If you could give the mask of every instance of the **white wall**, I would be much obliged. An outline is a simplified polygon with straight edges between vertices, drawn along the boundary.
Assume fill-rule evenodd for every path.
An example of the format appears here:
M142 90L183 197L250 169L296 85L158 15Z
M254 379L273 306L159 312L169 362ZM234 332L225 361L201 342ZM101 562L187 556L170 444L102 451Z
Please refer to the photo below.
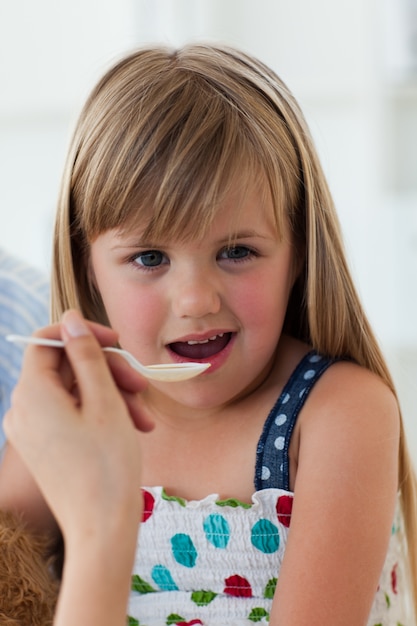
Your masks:
M72 126L88 91L114 58L136 44L135 1L129 0L1 0L0 7L0 181L2 192L0 207L0 244L16 252L41 268L48 268L50 259L50 230L61 173Z
M414 401L417 377L417 300L415 292L417 241L417 82L411 48L413 14L406 14L405 6L415 9L416 0L256 0L134 0L2 0L0 7L0 176L2 195L0 206L0 243L45 270L49 267L51 222L68 139L74 120L90 87L114 59L141 42L159 42L176 45L195 39L215 39L241 46L266 61L283 77L302 105L314 134L344 227L348 255L366 307L392 365L401 394L413 450L417 458L417 421Z

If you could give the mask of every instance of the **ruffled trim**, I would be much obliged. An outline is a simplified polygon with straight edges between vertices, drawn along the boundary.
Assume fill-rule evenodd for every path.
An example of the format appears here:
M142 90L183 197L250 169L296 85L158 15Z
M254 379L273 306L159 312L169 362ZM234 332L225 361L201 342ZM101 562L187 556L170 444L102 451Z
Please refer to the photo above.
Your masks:
M165 490L162 486L146 487L141 488L145 498L145 513L151 513L150 506L151 501L163 503L166 502L175 502L184 508L193 510L210 508L214 505L221 507L228 507L240 509L251 509L256 510L257 507L264 506L266 502L275 502L280 496L295 497L293 492L281 489L271 488L259 490L253 493L251 497L252 503L246 503L234 498L223 499L217 494L213 493L200 500L190 500L180 497L166 494ZM146 494L152 496L147 498Z

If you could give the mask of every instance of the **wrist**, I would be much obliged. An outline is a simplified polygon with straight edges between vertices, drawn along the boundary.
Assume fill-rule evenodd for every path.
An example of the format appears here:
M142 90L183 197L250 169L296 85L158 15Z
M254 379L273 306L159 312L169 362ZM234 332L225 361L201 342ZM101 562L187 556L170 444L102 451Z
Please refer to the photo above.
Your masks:
M124 626L126 622L127 605L131 584L131 579L136 543L136 537L114 536L103 542L104 535L98 533L97 535L71 538L66 548L66 552L61 591L58 603L55 626L71 626L75 623L81 626L98 623L102 626Z
M135 549L139 527L142 518L143 504L143 498L135 499L130 497L116 503L112 502L111 506L107 503L103 506L97 505L95 500L93 508L86 503L69 512L62 526L62 532L64 537L66 549L70 554L82 553L83 549L92 550L96 549L100 552L118 547L118 551L125 545L128 552Z

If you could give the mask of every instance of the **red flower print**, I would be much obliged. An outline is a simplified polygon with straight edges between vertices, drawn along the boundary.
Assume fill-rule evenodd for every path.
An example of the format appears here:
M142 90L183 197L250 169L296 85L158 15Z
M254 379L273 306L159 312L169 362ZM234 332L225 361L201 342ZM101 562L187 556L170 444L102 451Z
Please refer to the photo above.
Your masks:
M391 584L393 593L396 594L398 593L397 582L398 582L397 577L397 571L398 563L396 563L393 568L391 572Z
M154 506L155 500L154 496L149 492L143 489L142 488L142 492L144 501L144 505L142 523L147 521L152 514Z
M289 527L290 525L291 517L293 502L293 496L285 495L278 498L276 506L276 510L279 522L283 524L284 526Z
M232 596L239 597L252 597L252 590L249 582L244 578L238 575L233 575L225 580L225 586L224 593Z
M199 625L204 626L203 622L199 619L193 619L193 620L186 622L185 621L179 622L176 623L176 626L188 626Z

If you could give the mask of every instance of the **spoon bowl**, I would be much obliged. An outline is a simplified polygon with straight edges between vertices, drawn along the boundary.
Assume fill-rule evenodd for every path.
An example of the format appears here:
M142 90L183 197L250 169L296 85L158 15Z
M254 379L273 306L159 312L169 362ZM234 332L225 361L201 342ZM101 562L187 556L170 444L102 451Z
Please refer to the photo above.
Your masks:
M210 363L199 363L195 362L173 363L157 364L145 366L136 359L132 354L125 350L114 347L102 347L103 351L118 353L137 371L149 380L154 380L168 382L183 381L197 376L210 367ZM60 340L49 339L30 336L12 335L7 335L5 340L15 343L32 344L36 345L63 348L65 343Z

